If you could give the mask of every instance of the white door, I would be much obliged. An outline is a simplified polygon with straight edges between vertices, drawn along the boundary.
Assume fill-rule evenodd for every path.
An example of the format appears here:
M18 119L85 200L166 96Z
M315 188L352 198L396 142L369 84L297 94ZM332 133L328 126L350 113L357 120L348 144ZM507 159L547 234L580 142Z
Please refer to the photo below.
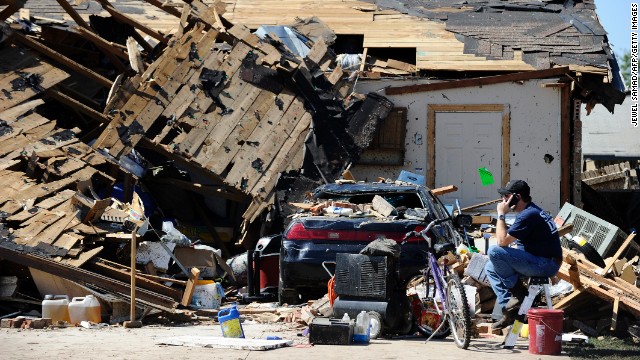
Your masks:
M439 198L446 204L455 204L455 199L459 199L461 208L490 201L498 198L497 188L501 187L502 177L502 112L437 112L435 119L435 187L454 185L458 187L458 191L443 195ZM494 184L483 186L477 169L485 167L493 176Z

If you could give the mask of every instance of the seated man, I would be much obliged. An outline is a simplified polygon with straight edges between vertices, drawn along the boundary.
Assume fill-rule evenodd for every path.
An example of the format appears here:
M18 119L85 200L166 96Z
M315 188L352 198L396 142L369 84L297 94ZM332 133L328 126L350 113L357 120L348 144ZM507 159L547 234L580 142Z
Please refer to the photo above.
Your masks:
M522 301L526 295L526 291L519 277L551 277L557 273L562 262L562 251L557 228L552 218L542 209L532 202L530 195L530 188L526 182L521 180L510 180L505 187L498 190L503 199L497 206L498 219L496 229L497 246L491 246L487 253L490 260L485 267L488 278L503 312L502 318L492 325L492 329L502 329L512 324ZM507 230L505 222L505 214L513 209L517 214L514 224ZM516 247L509 247L515 242Z

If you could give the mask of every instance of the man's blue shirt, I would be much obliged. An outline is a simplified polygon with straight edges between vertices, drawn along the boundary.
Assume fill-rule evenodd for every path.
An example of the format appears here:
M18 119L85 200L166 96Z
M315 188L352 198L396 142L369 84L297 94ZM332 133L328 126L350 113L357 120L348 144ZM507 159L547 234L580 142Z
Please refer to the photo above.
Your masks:
M526 208L517 215L513 224L508 230L508 234L518 239L517 244L519 248L524 247L524 250L536 256L548 258L557 258L562 257L562 250L557 228L552 218L542 209L531 201Z

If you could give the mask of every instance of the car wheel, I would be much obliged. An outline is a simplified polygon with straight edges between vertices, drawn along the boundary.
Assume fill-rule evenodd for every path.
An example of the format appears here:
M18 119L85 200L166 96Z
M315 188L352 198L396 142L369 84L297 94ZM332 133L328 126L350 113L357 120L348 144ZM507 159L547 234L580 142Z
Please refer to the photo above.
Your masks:
M381 315L377 312L373 311L368 312L368 313L370 317L370 337L371 339L375 339L381 336L382 334L383 324Z

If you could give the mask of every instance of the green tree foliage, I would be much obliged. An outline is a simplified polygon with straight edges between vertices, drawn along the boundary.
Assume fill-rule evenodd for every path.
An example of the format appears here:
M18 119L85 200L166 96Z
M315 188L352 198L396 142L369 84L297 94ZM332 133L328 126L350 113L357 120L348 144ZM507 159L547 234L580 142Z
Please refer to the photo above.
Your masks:
M630 64L631 66L630 57L630 50L626 50L623 54L623 55L618 57L618 63L627 88L630 88Z

